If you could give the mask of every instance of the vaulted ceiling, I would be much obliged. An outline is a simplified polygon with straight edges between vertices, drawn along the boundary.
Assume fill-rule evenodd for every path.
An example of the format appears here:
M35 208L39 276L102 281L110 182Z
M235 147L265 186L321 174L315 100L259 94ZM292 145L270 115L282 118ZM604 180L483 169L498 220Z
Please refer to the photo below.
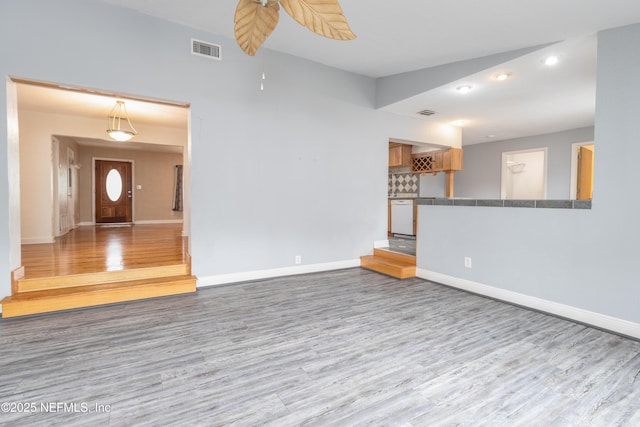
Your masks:
M538 45L547 45L526 54L454 79L380 108L426 121L464 121L462 133L463 145L559 131L592 125L595 111L596 33L605 29L640 22L640 3L636 0L522 0L461 0L441 2L414 0L391 2L384 0L351 1L341 0L341 6L357 38L351 41L335 41L318 36L284 15L263 48L279 51L373 78L381 78L431 68ZM233 39L233 20L236 2L204 0L102 0L108 3ZM559 63L552 67L545 66L542 61L550 54L559 56ZM472 87L468 94L462 94L455 89L467 85ZM425 109L435 111L434 115L426 117L416 113ZM499 72L507 72L508 78L502 82L495 78ZM224 49L240 49L232 43Z

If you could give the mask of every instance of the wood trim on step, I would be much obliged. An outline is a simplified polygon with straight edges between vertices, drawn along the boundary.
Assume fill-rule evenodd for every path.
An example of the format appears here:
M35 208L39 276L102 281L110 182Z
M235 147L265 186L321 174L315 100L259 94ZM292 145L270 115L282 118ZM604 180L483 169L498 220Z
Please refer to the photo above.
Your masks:
M361 256L361 267L397 278L401 279L415 277L416 273L416 260L414 256L386 250L375 248L374 255Z
M181 235L182 226L178 224L163 224L159 225L139 225L124 227L79 227L60 237L50 244L22 246L22 267L11 272L12 293L0 301L2 308L2 317L11 317L178 294L196 292L197 278L191 274L191 257L187 254L188 238Z
M84 286L73 288L56 289L18 294L4 299L0 302L3 306L2 317L5 318L72 309L158 297L196 292L197 277L188 275L111 283L99 285Z
M190 274L190 267L186 264L171 265L134 269L80 274L28 279L23 279L19 281L18 293L74 287L84 285L100 284L114 282L143 279L157 277L177 276Z
M19 280L21 280L25 275L25 270L24 266L22 266L12 271L11 272L11 285L12 295L14 295L19 292Z

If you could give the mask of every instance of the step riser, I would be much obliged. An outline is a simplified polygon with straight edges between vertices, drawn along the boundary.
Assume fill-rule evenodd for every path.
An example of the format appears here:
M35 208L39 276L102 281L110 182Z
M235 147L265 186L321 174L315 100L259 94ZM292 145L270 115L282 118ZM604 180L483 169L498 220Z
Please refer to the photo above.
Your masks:
M81 286L133 280L157 278L171 276L190 275L190 269L188 264L174 265L136 269L82 274L76 275L62 276L28 279L22 279L17 281L17 289L19 293L38 291L52 289L57 289Z
M416 257L411 255L379 249L375 248L374 251L374 256L402 262L409 263L415 265L416 263Z
M2 317L6 318L64 310L102 305L158 297L196 292L196 283L195 279L184 280L153 285L148 285L128 288L110 289L82 293L45 297L40 299L13 301L2 304Z
M416 277L415 269L411 270L401 270L390 268L386 266L378 265L362 265L362 269L363 268L380 273L399 279L404 279L409 278Z
M361 259L361 267L370 270L374 271L394 277L399 279L403 279L417 276L416 275L416 266L403 266L388 264L390 263L377 262L374 260Z

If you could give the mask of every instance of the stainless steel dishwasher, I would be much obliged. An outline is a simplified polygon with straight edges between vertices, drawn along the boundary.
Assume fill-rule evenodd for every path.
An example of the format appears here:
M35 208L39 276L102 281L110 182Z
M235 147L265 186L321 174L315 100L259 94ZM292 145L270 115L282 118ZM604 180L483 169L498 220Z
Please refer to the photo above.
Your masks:
M391 200L391 230L392 234L414 235L413 228L413 217L414 211L413 207L414 201L410 199L403 199L401 200Z

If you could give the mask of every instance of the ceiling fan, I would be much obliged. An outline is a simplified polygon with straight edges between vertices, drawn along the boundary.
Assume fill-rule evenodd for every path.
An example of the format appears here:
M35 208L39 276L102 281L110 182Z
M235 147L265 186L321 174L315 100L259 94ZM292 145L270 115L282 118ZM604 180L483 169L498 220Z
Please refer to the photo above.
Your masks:
M338 40L351 40L357 36L352 32L337 0L239 0L236 10L234 19L235 25L234 29L236 41L244 52L253 56L266 39L273 31L278 23L280 6L296 21L319 35Z

